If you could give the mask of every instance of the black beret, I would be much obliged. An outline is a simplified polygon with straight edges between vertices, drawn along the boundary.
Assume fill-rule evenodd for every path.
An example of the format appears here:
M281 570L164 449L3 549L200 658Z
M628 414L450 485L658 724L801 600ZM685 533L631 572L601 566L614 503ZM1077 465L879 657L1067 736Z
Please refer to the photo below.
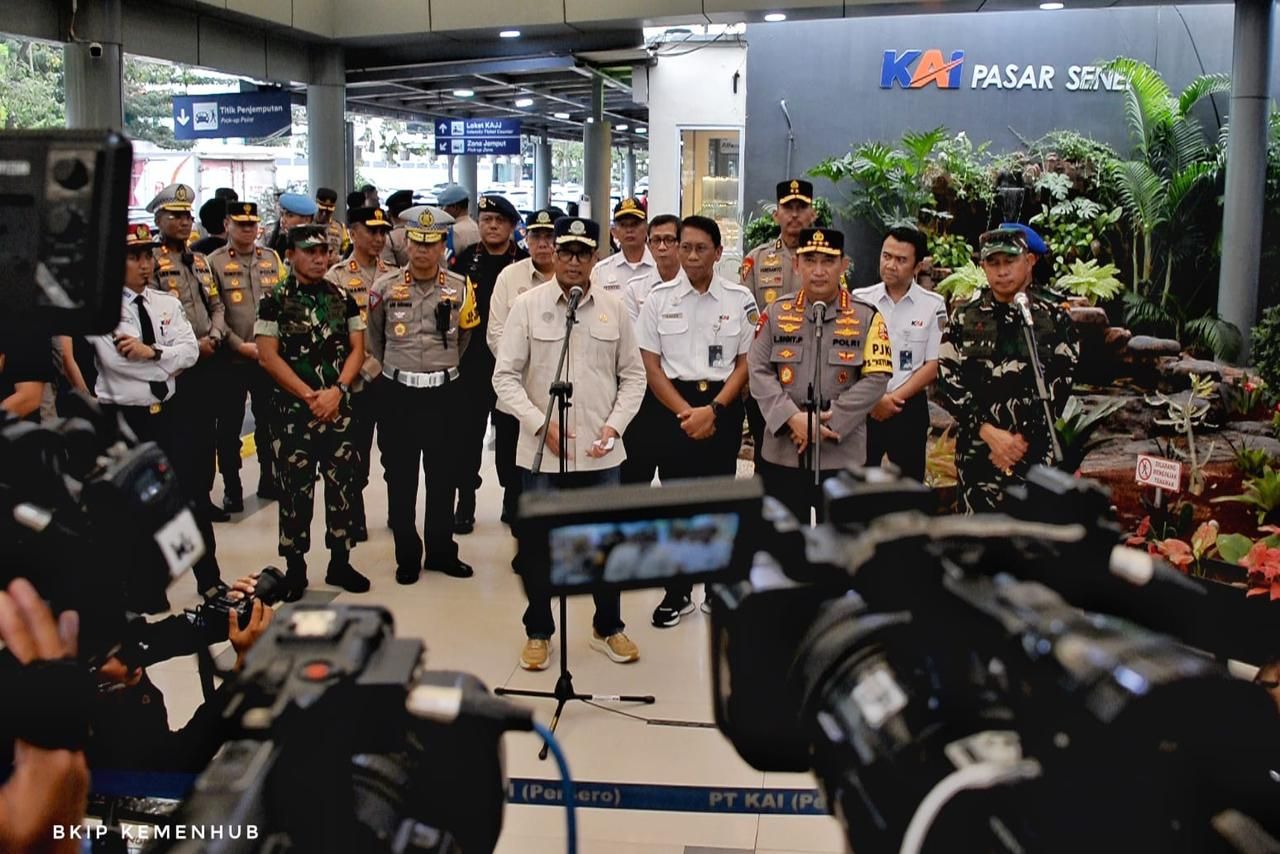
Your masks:
M221 233L224 229L224 221L226 217L226 200L216 197L204 203L199 210L199 218L202 226L211 233Z
M499 195L481 195L477 201L477 208L479 213L487 212L500 214L513 223L520 222L520 215L512 203L504 197Z

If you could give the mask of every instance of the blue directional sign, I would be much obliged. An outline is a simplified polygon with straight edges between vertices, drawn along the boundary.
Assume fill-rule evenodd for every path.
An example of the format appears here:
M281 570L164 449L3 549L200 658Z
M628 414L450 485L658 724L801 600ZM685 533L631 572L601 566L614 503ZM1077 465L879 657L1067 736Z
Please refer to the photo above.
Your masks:
M174 133L177 140L233 137L256 138L269 136L283 130L287 133L291 126L291 103L289 93L282 91L259 92L207 95L173 96Z
M520 153L520 143L521 123L519 119L439 119L434 125L437 154L473 154L508 155Z

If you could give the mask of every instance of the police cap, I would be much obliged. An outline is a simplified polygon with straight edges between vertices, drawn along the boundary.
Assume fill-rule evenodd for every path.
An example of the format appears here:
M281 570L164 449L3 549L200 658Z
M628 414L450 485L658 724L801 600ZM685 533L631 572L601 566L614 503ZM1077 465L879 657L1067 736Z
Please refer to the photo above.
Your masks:
M252 202L237 202L227 203L227 217L235 222L259 222L260 218L257 204Z
M576 217L563 217L555 221L554 227L555 241L557 246L575 242L583 244L592 248L597 248L599 243L599 225L593 221Z
M466 202L469 198L467 191L458 184L450 184L443 189L437 196L437 204L442 207L454 205Z
M331 211L336 210L337 192L331 188L321 187L316 190L315 198L318 208Z
M279 205L284 211L301 216L314 216L318 208L314 200L302 193L282 193L279 198Z
M778 205L784 205L791 201L798 200L803 202L807 205L813 205L813 186L811 182L803 179L788 179L778 183L776 187L776 196Z
M844 241L844 236L842 232L828 228L805 228L800 233L796 254L818 253L839 256L843 255Z
M625 216L638 218L642 221L647 220L647 212L640 200L634 197L627 197L622 199L613 211L613 219L616 221Z
M554 230L555 220L564 214L552 209L544 209L531 212L526 219L525 224L527 230L541 229Z
M155 213L161 210L176 212L191 212L195 198L195 192L190 186L176 182L165 187L153 198L146 208L149 213Z
M393 229L393 224L381 208L367 206L351 207L347 212L347 221L349 225L359 224L371 229L380 228L388 230Z

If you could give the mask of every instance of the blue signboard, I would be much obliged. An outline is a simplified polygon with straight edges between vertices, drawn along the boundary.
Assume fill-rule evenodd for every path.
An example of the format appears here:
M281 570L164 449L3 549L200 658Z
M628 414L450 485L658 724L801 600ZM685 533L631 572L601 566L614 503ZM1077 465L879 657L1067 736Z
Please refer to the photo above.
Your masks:
M434 123L436 154L520 154L520 119L441 119Z
M266 137L284 130L288 132L291 126L291 102L289 94L283 91L207 95L173 96L174 133L177 140L232 137L253 138Z

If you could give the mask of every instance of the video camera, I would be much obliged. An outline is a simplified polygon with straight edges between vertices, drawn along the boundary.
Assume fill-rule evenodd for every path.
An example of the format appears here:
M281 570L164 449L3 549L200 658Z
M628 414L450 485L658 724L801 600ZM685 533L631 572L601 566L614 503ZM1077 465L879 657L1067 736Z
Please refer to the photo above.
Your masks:
M935 517L931 490L878 469L850 470L823 484L828 524L810 530L749 481L599 489L521 497L520 547L543 551L552 592L568 594L660 585L673 579L710 582L713 698L717 725L747 762L765 771L814 771L854 851L1177 851L1252 850L1244 839L1276 833L1280 812L1280 715L1264 689L1230 676L1222 660L1231 657L1262 663L1280 652L1275 618L1236 591L1188 578L1143 552L1121 548L1105 490L1051 469L1037 468L1010 494L1005 513L963 517Z

